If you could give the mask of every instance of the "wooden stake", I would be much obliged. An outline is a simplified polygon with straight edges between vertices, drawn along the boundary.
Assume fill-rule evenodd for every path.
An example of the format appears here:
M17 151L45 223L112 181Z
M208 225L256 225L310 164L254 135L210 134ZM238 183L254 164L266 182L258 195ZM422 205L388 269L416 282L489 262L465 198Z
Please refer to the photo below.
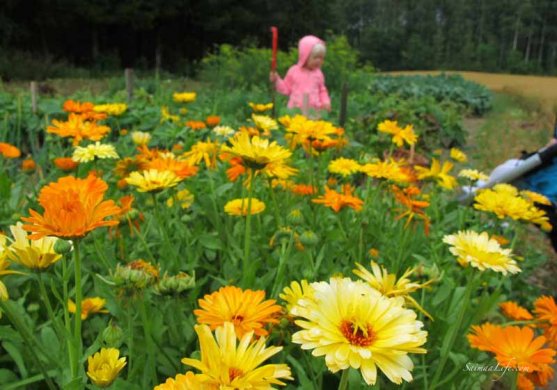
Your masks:
M31 81L30 85L32 113L36 114L38 110L38 83L35 81Z
M307 117L308 117L309 107L309 94L305 93L303 95L302 114Z
M133 69L131 68L126 68L125 71L125 77L127 96L127 100L129 104L132 100L133 96L133 91L134 87L133 82Z
M348 90L348 86L346 82L342 84L341 97L340 107L339 120L339 125L340 127L344 127L346 121L347 115L347 106Z

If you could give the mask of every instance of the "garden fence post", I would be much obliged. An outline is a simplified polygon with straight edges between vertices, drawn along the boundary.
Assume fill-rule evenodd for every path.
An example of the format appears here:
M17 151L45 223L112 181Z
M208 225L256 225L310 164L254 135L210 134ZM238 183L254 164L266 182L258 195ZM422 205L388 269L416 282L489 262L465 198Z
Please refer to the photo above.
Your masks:
M36 114L38 110L38 85L36 81L31 81L30 84L31 102L32 114Z
M302 110L302 114L307 117L308 116L309 106L309 94L305 93L303 95Z
M126 68L125 71L125 77L127 96L127 100L129 104L132 100L133 96L133 88L134 90L133 81L133 69L131 68Z
M342 84L341 97L340 107L339 120L339 125L340 127L344 127L347 115L347 106L348 90L348 86L346 82Z

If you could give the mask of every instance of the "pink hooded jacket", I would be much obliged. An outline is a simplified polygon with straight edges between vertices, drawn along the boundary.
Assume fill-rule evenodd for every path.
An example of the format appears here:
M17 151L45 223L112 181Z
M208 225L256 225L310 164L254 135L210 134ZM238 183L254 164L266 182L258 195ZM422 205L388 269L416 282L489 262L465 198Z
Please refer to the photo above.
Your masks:
M275 84L276 89L279 93L289 96L288 108L293 108L295 107L302 108L303 104L304 94L308 94L308 108L319 109L323 109L330 104L330 98L325 83L325 79L321 69L315 69L311 70L304 67L305 64L309 57L314 46L318 43L325 44L322 40L314 36L308 35L301 39L298 46L299 56L298 63L290 67L284 79L278 77Z

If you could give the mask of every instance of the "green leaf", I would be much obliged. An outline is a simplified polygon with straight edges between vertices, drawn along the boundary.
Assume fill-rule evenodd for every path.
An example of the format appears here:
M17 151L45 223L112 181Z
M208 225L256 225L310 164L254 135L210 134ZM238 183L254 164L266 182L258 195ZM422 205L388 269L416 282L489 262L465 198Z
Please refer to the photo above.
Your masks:
M19 371L22 377L27 377L28 374L23 357L20 352L19 348L10 342L6 341L1 344L6 351L11 356Z

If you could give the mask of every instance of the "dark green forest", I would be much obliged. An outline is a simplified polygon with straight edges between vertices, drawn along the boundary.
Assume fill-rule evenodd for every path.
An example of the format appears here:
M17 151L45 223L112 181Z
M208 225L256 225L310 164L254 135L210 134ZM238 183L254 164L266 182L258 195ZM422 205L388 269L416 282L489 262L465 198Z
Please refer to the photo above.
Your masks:
M345 35L352 46L359 51L361 61L373 64L379 70L450 69L521 73L555 74L557 70L557 0L302 0L282 1L260 0L26 0L1 0L0 5L0 75L4 79L28 77L27 73L51 68L60 71L79 68L99 72L119 70L125 67L144 69L160 68L167 71L190 75L194 73L196 62L223 43L245 46L269 47L270 43L269 26L276 25L280 30L280 48L285 49L295 44L301 36L311 33L326 38L336 35Z

